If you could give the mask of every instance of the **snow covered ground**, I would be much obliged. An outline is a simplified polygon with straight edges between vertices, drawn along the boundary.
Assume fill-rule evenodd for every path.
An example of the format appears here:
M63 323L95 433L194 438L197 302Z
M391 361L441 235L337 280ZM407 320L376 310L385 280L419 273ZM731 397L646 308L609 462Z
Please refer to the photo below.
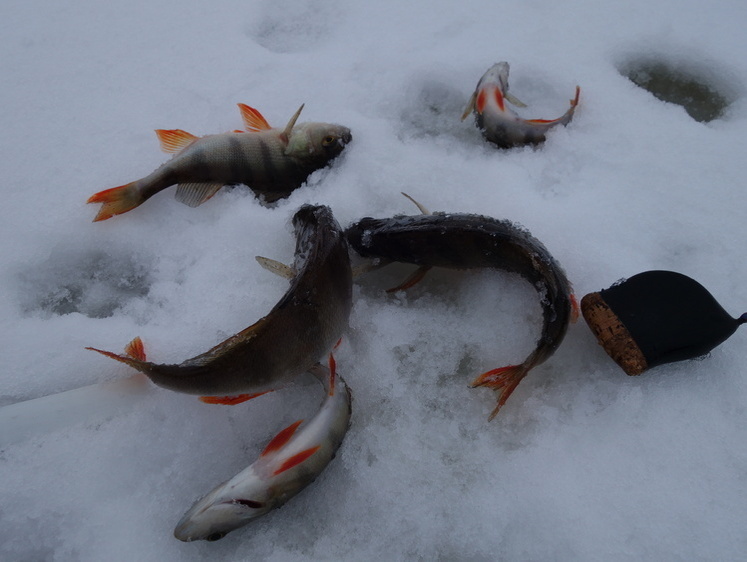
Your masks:
M255 264L255 254L290 262L295 244L288 220L304 202L328 204L343 226L361 217L418 212L399 193L404 190L433 210L476 212L520 222L539 238L565 267L579 297L647 269L672 269L699 279L735 317L747 310L747 220L746 163L747 5L743 1L515 2L472 1L446 2L267 0L68 2L7 0L0 5L0 174L4 188L0 216L0 307L2 351L0 405L4 406L131 375L132 370L87 350L85 345L118 351L134 336L141 336L153 361L174 363L202 352L269 312L288 285ZM5 560L546 560L736 560L747 551L747 384L744 328L704 360L669 365L628 378L600 348L583 321L572 326L559 352L524 380L495 420L486 422L494 403L492 391L466 388L475 374L523 359L535 343L542 321L536 293L521 277L499 272L437 272L406 294L384 294L411 270L398 265L357 282L350 330L337 354L338 367L354 393L353 422L339 455L317 482L282 509L216 543L181 543L172 537L173 526L197 498L250 463L277 430L315 411L322 393L311 380L236 407L213 406L148 384L123 394L115 388L30 402L24 406L25 425L7 418L0 430L0 559ZM269 209L243 188L225 190L198 209L187 208L165 191L130 213L94 225L95 206L84 203L92 193L143 177L164 161L152 129L181 128L200 135L241 127L237 101L257 107L275 127L283 125L302 101L307 104L300 121L335 121L353 129L353 142L331 168L314 174L307 185ZM481 73L501 59L512 63L511 91L530 106L522 115L547 118L562 115L578 83L582 101L571 126L553 132L544 147L499 151L484 143L472 121L458 118ZM662 62L711 84L731 102L723 117L706 124L692 120L682 107L658 100L620 74L620 69L645 59Z

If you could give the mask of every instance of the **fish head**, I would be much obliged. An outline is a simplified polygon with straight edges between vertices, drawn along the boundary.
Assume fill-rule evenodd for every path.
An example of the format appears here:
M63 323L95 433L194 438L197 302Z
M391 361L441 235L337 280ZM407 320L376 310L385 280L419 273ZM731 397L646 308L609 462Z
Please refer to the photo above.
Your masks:
M507 93L509 88L508 78L510 67L508 62L503 61L495 64L486 71L478 83L477 90L480 90L482 86L491 85L498 87L503 94Z
M253 520L264 515L273 508L275 504L267 488L259 479L253 478L254 485L242 485L240 491L226 483L195 503L191 509L184 515L175 528L174 535L177 539L187 542L198 540L215 541L220 539L230 532L248 524Z
M341 125L325 123L313 123L309 122L298 125L293 128L285 153L289 156L323 165L338 156L352 139L350 128Z
M516 118L516 114L508 107L506 101L518 107L526 107L526 105L510 93L508 80L509 70L509 64L504 61L495 64L486 71L480 79L474 92L462 116L463 120L473 111L479 128L483 129L491 127L490 123L486 123L482 120L486 117L490 120L496 118L499 122L506 118L511 119Z

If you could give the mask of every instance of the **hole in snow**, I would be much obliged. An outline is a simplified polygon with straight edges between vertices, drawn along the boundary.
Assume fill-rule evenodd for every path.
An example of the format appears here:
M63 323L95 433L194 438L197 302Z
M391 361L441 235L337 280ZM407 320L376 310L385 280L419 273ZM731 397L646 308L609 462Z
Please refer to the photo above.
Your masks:
M134 255L115 255L97 251L54 251L44 263L27 270L19 275L22 308L25 313L41 312L48 315L63 315L77 312L92 318L105 318L113 315L115 311L134 299L147 295L151 283L150 268Z
M447 140L451 137L464 141L483 142L473 125L471 117L467 122L471 125L466 127L459 119L469 99L469 95L465 96L464 92L450 85L445 81L434 79L414 79L405 89L405 97L398 121L400 125L400 138L412 137L416 138L444 136Z
M292 0L281 3L269 0L260 4L257 18L248 30L248 34L259 44L272 52L283 53L305 52L326 42L343 20L344 8L336 2L330 3L311 2L307 0Z
M681 105L694 120L701 122L708 122L720 118L733 100L725 87L716 85L718 78L709 75L713 72L703 72L702 69L655 59L646 58L630 60L618 67L619 72L638 86L650 92L660 100Z

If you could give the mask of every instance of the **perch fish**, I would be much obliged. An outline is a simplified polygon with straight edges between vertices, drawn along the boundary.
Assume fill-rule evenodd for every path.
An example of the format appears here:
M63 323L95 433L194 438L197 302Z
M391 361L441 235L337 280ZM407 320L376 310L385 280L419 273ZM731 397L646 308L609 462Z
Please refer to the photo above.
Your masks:
M472 112L475 116L475 121L486 140L501 148L507 148L544 142L547 131L558 125L566 125L571 122L579 101L580 87L576 87L575 98L570 101L570 107L564 115L557 119L550 120L538 119L525 120L518 116L508 105L509 102L518 107L527 107L509 92L508 78L510 65L506 62L499 62L489 68L479 81L462 116L462 121Z
M335 373L334 360L330 355L330 370L318 364L310 370L325 386L326 396L317 414L305 424L300 420L290 425L272 439L255 462L226 482L222 483L193 505L176 526L174 534L177 539L184 541L204 540L213 541L221 539L229 532L247 524L284 504L316 479L333 459L347 432L351 415L351 394L343 379Z
M391 291L409 288L420 280L431 267L440 267L456 269L495 268L518 273L530 281L540 294L543 317L542 333L533 352L520 364L493 369L477 377L472 383L473 387L484 386L494 389L497 395L497 404L489 419L495 416L519 383L529 371L549 358L563 341L569 321L578 318L578 307L569 282L563 270L541 242L524 229L506 220L471 214L436 213L383 219L365 218L347 228L346 235L351 247L361 256L389 261L411 263L420 266L410 278ZM418 204L423 212L428 212Z
M295 125L304 105L299 108L283 130L272 128L257 110L239 103L248 132L239 131L198 137L179 129L156 131L164 151L176 154L173 158L145 177L125 185L98 192L88 199L87 203L102 203L101 208L93 221L100 221L132 210L160 191L178 183L175 199L195 208L207 200L225 185L244 184L270 202L286 197L303 183L312 172L325 166L341 153L352 138L349 128L340 125L309 122Z
M158 364L147 361L139 337L127 346L125 355L89 348L146 374L156 385L179 392L204 395L254 393L243 399L272 390L289 379L306 371L333 349L347 327L352 304L352 281L347 242L329 207L305 205L296 212L293 218L296 236L295 260L287 275L293 275L289 289L267 316L204 353L178 364ZM219 403L237 403L231 397L204 400Z

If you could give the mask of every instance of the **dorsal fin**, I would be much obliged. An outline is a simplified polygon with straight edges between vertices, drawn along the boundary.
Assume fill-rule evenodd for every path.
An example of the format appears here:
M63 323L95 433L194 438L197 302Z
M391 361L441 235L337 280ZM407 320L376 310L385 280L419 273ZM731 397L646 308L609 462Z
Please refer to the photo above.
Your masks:
M281 139L287 143L290 137L291 132L297 120L298 119L305 104L302 104L293 116L292 116L281 135Z
M161 145L161 150L167 153L176 153L184 149L198 139L198 137L180 129L166 130L159 129L155 130Z
M401 194L411 201L414 205L415 204L422 214L427 215L431 215L432 213L424 206L405 192L401 192Z
M268 444L263 451L260 456L264 456L281 448L289 441L303 420L298 420L278 433Z
M287 459L278 469L274 471L273 475L277 475L298 465L313 455L313 454L322 447L319 444L318 446L307 449Z
M259 111L243 103L238 104L246 129L250 132L258 132L262 130L268 130L272 128Z

